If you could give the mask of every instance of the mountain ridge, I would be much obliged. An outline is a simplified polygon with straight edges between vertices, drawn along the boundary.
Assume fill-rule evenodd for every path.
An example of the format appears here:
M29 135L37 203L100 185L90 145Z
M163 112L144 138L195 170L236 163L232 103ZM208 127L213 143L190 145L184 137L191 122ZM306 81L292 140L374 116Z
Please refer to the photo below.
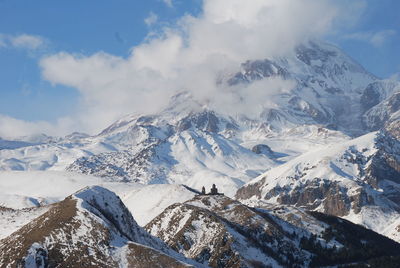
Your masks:
M125 267L133 266L138 267L146 267L146 259L153 259L150 263L156 267L167 265L171 267L193 267L192 261L188 260L171 250L160 240L150 235L138 225L120 199L113 193L99 186L92 186L84 189L51 206L48 211L22 227L11 235L0 241L0 266L21 265L27 266L34 265L42 267L53 267L63 265L63 267L112 267L125 263ZM185 259L191 264L184 264ZM136 255L141 256L138 260Z
M182 91L171 97L165 109L155 114L129 115L116 121L97 135L92 136L76 133L67 137L37 144L14 143L0 149L0 170L64 170L97 176L108 182L154 184L184 184L194 189L208 188L215 183L228 196L248 202L258 199L320 211L347 218L399 241L400 237L395 219L399 212L396 202L400 187L398 177L400 158L399 147L400 85L398 81L378 79L336 47L319 41L312 41L297 47L293 53L284 58L255 60L246 62L237 67L237 71L223 75L216 83L218 88L244 101L231 104L228 99L220 107L218 102L199 100L193 92ZM273 176L260 183L261 177L282 171L283 177ZM262 89L264 99L260 99L253 87ZM390 230L382 229L386 220L391 224ZM279 88L284 83L284 89L269 88L272 84ZM381 220L377 222L372 220L377 214ZM253 106L261 107L255 115ZM248 103L245 97L254 94ZM249 111L243 111L243 104Z

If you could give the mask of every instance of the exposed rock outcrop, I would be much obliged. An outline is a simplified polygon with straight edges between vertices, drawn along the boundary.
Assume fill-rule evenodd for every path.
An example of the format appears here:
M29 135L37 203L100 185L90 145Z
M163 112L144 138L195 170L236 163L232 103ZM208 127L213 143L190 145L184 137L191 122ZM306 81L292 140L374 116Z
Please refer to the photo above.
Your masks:
M80 191L60 202L55 204L45 213L27 224L9 236L0 241L0 267L8 266L15 267L24 266L30 264L43 267L117 267L123 262L127 261L128 265L135 267L157 267L187 267L192 265L184 263L185 258L171 250L160 240L150 235L140 227L136 223L129 211L115 194L101 187L95 186ZM137 256L144 258L142 263L138 261Z
M361 260L365 262L371 259L387 255L399 255L400 244L366 229L339 218L319 213L309 212L287 206L273 207L265 205L261 202L252 204L257 208L249 207L223 196L208 196L200 195L182 204L174 204L146 225L146 229L152 234L159 237L174 249L188 257L213 267L309 267L332 266L339 264L355 263Z

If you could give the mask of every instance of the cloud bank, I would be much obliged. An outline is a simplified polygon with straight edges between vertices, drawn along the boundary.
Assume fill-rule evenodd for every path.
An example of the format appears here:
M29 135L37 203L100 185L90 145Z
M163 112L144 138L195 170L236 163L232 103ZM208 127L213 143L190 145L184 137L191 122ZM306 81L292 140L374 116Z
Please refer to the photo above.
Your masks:
M142 44L132 48L129 57L123 58L101 52L89 56L62 52L43 58L40 62L43 78L52 83L75 88L81 93L81 103L79 111L74 115L72 130L81 130L94 134L123 115L131 113L149 113L156 112L166 105L170 96L180 91L189 91L196 99L223 109L232 107L257 113L266 105L268 97L276 91L271 89L289 90L292 85L276 79L268 82L255 83L248 88L221 88L216 82L221 74L234 72L239 69L241 63L247 60L268 58L282 56L292 52L296 45L310 38L320 38L334 30L349 9L347 0L345 10L341 1L327 0L203 0L203 13L197 16L185 15L172 26L162 28L157 34L151 33ZM145 22L149 25L158 23L154 16L149 16ZM173 1L163 1L169 5Z
M12 140L17 137L21 137L39 134L55 135L53 136L59 135L63 133L70 133L71 129L76 126L71 118L62 118L58 119L56 123L51 123L44 121L28 122L30 121L21 120L5 115L0 114L0 139L8 139Z

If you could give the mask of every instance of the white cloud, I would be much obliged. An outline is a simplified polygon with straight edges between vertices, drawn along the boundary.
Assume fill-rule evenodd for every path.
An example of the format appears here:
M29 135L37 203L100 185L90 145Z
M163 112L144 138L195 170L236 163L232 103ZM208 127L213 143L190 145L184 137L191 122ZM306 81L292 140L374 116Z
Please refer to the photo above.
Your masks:
M66 133L69 133L71 129L78 127L72 119L67 117L59 119L55 124L44 121L39 121L33 122L22 120L17 119L6 115L0 114L0 138L7 139L12 139L16 137L30 136L37 134L58 135L62 135Z
M387 30L383 30L374 32L359 32L346 35L343 38L351 40L355 40L367 42L376 47L380 47L386 43L390 38L397 34L396 30L388 29Z
M154 24L158 21L158 17L155 13L151 12L150 13L148 17L144 19L145 24L148 26L150 26Z
M65 53L60 53L43 58L40 62L43 78L55 84L61 84L78 89L82 97L80 109L74 117L76 124L81 126L81 130L95 133L123 115L136 112L141 113L155 112L167 104L170 95L183 90L191 92L196 98L222 110L231 109L250 110L254 114L267 104L264 99L275 94L275 89L286 91L291 88L292 84L278 79L256 83L247 88L225 88L215 83L222 72L231 72L237 70L241 63L249 59L260 59L280 56L292 52L296 45L310 38L317 38L331 32L344 12L338 1L328 0L254 0L250 1L236 0L203 0L203 13L196 17L188 15L182 17L174 27L167 27L157 36L151 35L141 44L133 48L129 57L123 58L104 53L97 53L89 56Z
M16 35L0 34L0 47L11 48L16 48L32 50L38 49L44 46L45 46L46 42L44 38L39 36L24 34Z
M134 65L131 61L103 53L99 53L88 57L61 53L43 59L41 63L44 78L52 82L71 86L76 88L80 91L82 98L82 105L75 118L76 122L81 124L83 128L81 130L93 133L98 131L119 117L129 112L141 111L154 112L166 100L160 95L170 91L166 88L167 84L160 76L149 69L136 69ZM59 64L58 68L54 67Z
M169 7L173 7L173 3L172 0L161 0Z
M15 47L20 48L33 49L37 49L43 46L45 42L44 39L38 36L29 35L25 34L20 34L22 35L15 36L11 38L10 39L11 44Z

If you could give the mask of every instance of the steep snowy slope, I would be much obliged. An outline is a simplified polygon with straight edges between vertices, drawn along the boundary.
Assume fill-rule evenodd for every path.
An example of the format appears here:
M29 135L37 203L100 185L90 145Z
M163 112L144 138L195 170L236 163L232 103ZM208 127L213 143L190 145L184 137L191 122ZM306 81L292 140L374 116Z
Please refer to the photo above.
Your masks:
M186 259L170 249L160 240L150 235L140 227L136 223L127 209L115 194L101 187L96 186L79 191L61 202L55 204L46 212L9 236L0 241L0 266L11 265L9 266L22 265L29 267L34 264L45 267L65 266L72 267L184 267L192 266L181 261L196 264Z
M396 117L396 113L400 110L400 86L398 83L394 85L391 82L386 88L394 87L395 92L387 97L383 97L383 100L368 110L366 112L363 116L363 122L369 129L377 130L385 126L386 122L392 120ZM378 93L378 97L379 96L383 95Z
M107 139L113 139L135 135L140 132L139 136L127 150L100 154L89 157L84 157L77 160L66 169L72 171L79 172L126 181L135 181L148 184L165 183L185 184L194 188L209 187L217 180L222 189L228 194L233 195L237 188L269 167L277 165L278 161L265 155L257 154L244 147L237 142L224 136L228 130L234 126L233 121L229 122L223 117L211 111L206 110L200 113L183 113L184 117L173 121L166 121L178 111L170 110L153 117L141 117L117 123L106 130L100 135L106 135ZM180 102L187 100L185 96Z
M50 206L35 207L31 208L19 209L13 209L0 206L0 240L8 236L23 226L44 213L50 209Z
M0 220L6 230L13 230L21 226L20 222L26 223L24 218L31 219L31 215L36 215L41 211L45 212L48 207L46 205L61 201L72 193L84 187L98 185L117 193L128 208L135 219L141 226L144 225L164 210L168 206L178 202L183 202L192 198L198 192L183 185L146 185L135 183L129 183L111 182L102 178L76 173L56 171L11 171L7 172L0 172L0 207L5 210L1 212L6 217Z
M297 47L293 54L282 59L250 61L242 65L242 70L231 78L227 83L236 85L251 83L256 81L273 77L280 77L285 80L290 80L295 82L294 90L271 97L275 107L267 109L262 113L271 128L278 129L283 125L314 124L321 124L351 135L357 135L366 131L361 122L361 117L363 113L361 96L370 83L374 83L377 79L339 49L332 45L315 41Z
M323 214L296 211L292 215L301 219L308 228L282 220L266 209L253 209L221 195L202 195L180 204L175 204L167 208L163 213L146 225L146 229L152 234L159 237L174 249L188 257L209 265L215 267L316 267L341 264L363 262L386 255L399 255L400 244L366 229L341 219Z
M175 203L180 203L191 199L198 193L182 185L162 185L159 184L155 185L149 185L134 189L131 190L125 194L120 195L124 203L128 208L139 225L144 226L163 211L169 206Z
M394 224L400 216L399 198L400 194L400 171L399 166L400 142L387 131L371 133L341 144L331 145L304 154L278 167L272 169L246 185L237 192L236 197L241 201L264 200L272 203L292 205L343 217L372 229L383 234L388 235L394 239L398 239L398 234L394 234L394 230L387 230L387 225Z

